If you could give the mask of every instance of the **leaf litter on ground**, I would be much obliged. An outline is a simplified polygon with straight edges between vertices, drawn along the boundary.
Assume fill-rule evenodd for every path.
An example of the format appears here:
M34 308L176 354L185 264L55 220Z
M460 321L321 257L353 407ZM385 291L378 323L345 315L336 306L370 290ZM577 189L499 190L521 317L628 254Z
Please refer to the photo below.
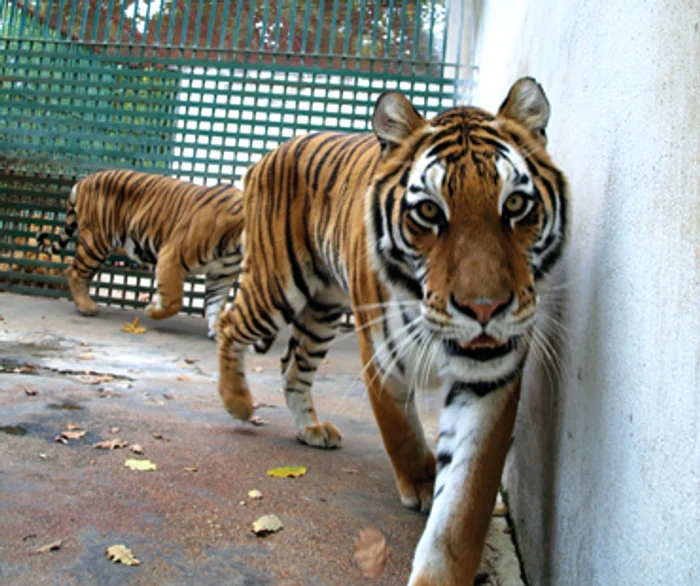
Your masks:
M115 439L101 441L93 444L93 448L100 449L112 450L126 447L128 444L128 442L119 438L113 438Z
M269 534L278 532L284 527L280 519L274 514L269 515L265 515L253 522L252 527L253 532L259 537L263 537Z
M142 334L146 332L146 327L139 327L140 321L139 317L135 317L132 323L125 323L121 330L122 332L132 334Z
M267 471L267 476L276 478L299 477L305 475L308 469L304 466L287 466L285 467L278 467L271 469Z
M106 557L115 563L120 563L124 565L131 566L139 565L140 561L137 559L129 548L122 544L118 544L105 548Z
M157 469L156 464L146 459L127 459L125 462L125 466L133 470L138 471L153 471Z
M45 545L40 547L36 551L36 553L44 553L50 551L54 551L60 549L62 545L62 541L60 539L56 541Z
M385 537L377 528L369 526L361 530L359 535L354 544L355 552L353 557L365 576L374 579L378 579L383 573L388 557L388 550Z

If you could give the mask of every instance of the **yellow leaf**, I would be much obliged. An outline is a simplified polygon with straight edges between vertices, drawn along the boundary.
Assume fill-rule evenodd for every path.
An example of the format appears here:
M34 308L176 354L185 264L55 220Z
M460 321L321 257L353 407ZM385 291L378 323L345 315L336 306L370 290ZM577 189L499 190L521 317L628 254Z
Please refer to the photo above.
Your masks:
M287 467L279 467L271 469L267 471L267 475L271 477L279 478L294 477L298 477L302 476L306 474L307 468L303 466L289 466Z
M135 558L131 550L122 544L118 544L105 548L107 558L116 563L120 563L124 565L133 566L140 564L139 560Z
M125 462L125 466L133 470L142 471L147 471L156 470L157 467L155 463L145 459L127 459Z
M145 333L146 329L145 327L139 327L140 320L137 316L132 323L125 323L121 330L121 331L125 333L136 334L141 334Z
M281 520L275 515L266 515L261 517L252 524L253 530L254 533L259 536L264 536L270 533L274 533L280 531L283 527Z

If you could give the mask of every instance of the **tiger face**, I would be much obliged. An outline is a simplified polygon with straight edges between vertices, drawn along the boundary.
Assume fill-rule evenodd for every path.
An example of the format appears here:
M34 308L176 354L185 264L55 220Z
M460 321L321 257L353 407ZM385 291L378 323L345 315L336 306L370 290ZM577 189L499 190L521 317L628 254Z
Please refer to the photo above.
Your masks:
M527 77L514 86L495 117L477 108L461 108L446 112L426 122L400 94L387 93L378 101L372 123L383 147L383 158L371 187L367 211L372 262L395 298L406 301L407 310L437 345L436 364L441 378L466 383L479 394L498 388L518 375L525 359L536 314L538 285L559 256L565 239L566 187L564 176L552 164L545 150L546 140L544 131L549 115L549 105L539 85ZM399 178L385 182L382 177Z

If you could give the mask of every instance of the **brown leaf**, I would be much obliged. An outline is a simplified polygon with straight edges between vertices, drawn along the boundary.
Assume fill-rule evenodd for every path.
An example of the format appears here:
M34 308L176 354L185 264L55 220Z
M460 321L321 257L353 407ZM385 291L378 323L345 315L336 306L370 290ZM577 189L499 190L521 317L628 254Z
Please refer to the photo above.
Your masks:
M154 432L152 435L153 438L159 440L163 440L164 438L163 434Z
M36 552L39 553L43 553L60 549L62 545L62 541L61 540L57 540L57 541L51 543L43 546L37 549Z
M176 378L176 380L183 382L188 382L192 379L186 375L178 375Z
M82 428L78 425L70 423L67 423L66 427L67 429L72 431L81 429Z
M253 424L255 426L262 426L264 425L268 422L261 417L256 415L249 417L249 422Z
M360 533L354 544L355 548L354 558L365 576L370 578L377 579L383 574L388 555L388 549L386 545L386 540L382 533L377 529L373 527L366 527L360 531Z
M128 442L119 438L113 438L115 439L101 441L93 444L93 448L100 449L112 450L122 448L127 446Z
M187 472L191 472L193 473L198 471L198 468L196 467L186 467L182 469Z
M134 453L138 454L142 454L145 452L144 451L143 447L139 444L134 444L129 447L129 449Z
M116 563L120 563L124 565L132 566L140 564L139 560L135 558L131 550L122 544L118 544L105 548L107 558Z
M114 377L110 375L93 375L86 371L86 374L77 377L78 381L87 384L94 384L107 383L113 381Z
M188 364L191 365L196 363L197 361L198 363L198 359L195 359L187 358L183 361Z
M78 355L78 358L85 360L92 360L93 358L93 356L91 354L87 353L82 353Z
M38 395L39 391L35 389L27 387L24 387L24 391L27 396L34 396Z

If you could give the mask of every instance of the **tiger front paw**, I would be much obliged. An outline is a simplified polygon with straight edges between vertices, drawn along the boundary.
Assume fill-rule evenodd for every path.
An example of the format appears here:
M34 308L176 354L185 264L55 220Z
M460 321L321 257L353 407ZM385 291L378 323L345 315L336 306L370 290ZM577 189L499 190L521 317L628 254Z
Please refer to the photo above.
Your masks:
M236 419L244 421L248 421L253 414L254 409L253 406L252 396L247 388L232 390L220 387L219 391L225 408L230 415Z
M401 503L406 507L411 509L418 510L423 513L429 513L432 505L435 476L435 456L430 452L424 459L423 466L413 471L409 474L403 474L397 473L396 481Z
M331 423L327 422L324 422L313 425L309 425L297 433L297 440L309 446L327 449L340 447L341 441L341 434L338 428Z

